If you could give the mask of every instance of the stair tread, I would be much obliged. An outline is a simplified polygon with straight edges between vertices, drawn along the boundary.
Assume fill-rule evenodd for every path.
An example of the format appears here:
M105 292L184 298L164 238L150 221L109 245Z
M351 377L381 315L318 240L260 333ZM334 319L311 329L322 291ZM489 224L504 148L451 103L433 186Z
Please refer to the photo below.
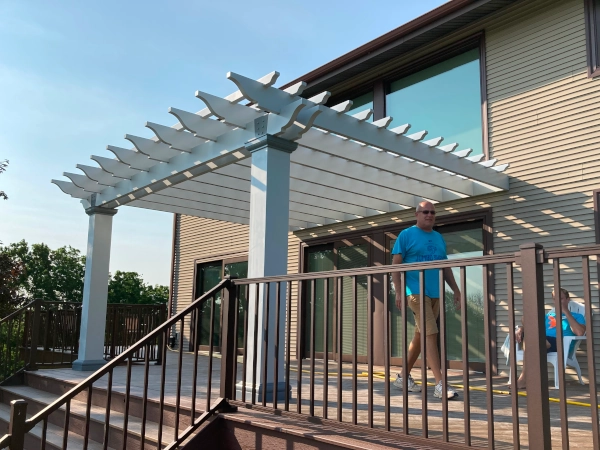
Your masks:
M2 390L10 392L27 400L34 401L48 405L57 400L60 396L52 393L27 386L3 386ZM128 422L127 429L129 433L136 435L141 435L142 421L139 417L128 415ZM158 423L146 420L146 428L144 434L147 440L155 442L158 440ZM76 400L71 400L71 405L70 410L71 414L85 418L87 403ZM105 423L105 408L103 407L92 405L90 411L90 419L101 423ZM110 417L110 425L116 428L122 429L124 418L124 413L111 410ZM163 430L162 443L165 444L172 442L174 437L174 428L163 424ZM65 407L61 406L60 410L64 411Z
M63 428L57 426L50 423L47 424L46 441L55 446L62 448L63 440ZM82 436L70 431L68 434L68 438L69 448L83 448L84 440L83 436ZM10 406L4 404L0 404L0 419L10 423ZM43 424L39 423L28 432L41 440L43 429ZM90 439L88 442L88 450L102 450L104 445ZM27 413L28 420L32 416ZM110 450L115 450L113 449L109 447Z

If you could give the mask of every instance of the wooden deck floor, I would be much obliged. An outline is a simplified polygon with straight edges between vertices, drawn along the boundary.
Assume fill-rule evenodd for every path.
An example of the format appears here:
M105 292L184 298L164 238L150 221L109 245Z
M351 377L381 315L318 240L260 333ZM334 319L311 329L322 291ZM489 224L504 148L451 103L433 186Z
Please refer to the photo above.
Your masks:
M513 448L513 430L515 419L512 414L511 397L508 391L506 378L496 376L493 389L507 393L495 393L493 397L493 411L496 448ZM469 378L472 388L470 392L471 431L473 446L487 446L488 424L485 378L480 374L471 373ZM568 409L569 443L571 448L592 448L591 416L589 407L569 404ZM450 401L448 417L451 441L464 443L464 393L462 389L462 371L450 371L448 375L449 383L457 388L459 399ZM441 401L433 397L433 386L427 389L428 406L427 411L429 437L441 439L442 419ZM422 398L420 393L408 393L409 434L422 435ZM344 422L352 422L352 366L344 363L342 383L342 416ZM385 379L375 376L373 386L373 412L375 428L384 428L384 398ZM175 404L177 389L176 374L178 353L168 352L166 368L165 397L167 403ZM181 406L191 406L193 358L191 354L183 354L183 374L181 386ZM358 424L367 424L368 408L368 382L366 376L358 376L357 381L357 408ZM403 392L391 386L391 431L402 432L403 414ZM204 409L206 404L208 358L202 355L199 359L197 380L198 390L197 408ZM331 364L328 382L328 396L327 409L330 420L336 418L338 409L337 398L337 376L330 373L337 373L337 364ZM73 383L83 381L90 373L74 371L70 369L39 370L36 374ZM561 425L559 403L551 401L550 405L553 448L561 448ZM519 422L522 448L528 448L527 417L527 398L525 393L519 397ZM323 364L316 368L315 387L315 416L323 417ZM148 398L158 400L160 394L161 366L150 365ZM589 404L589 387L567 383L567 397L569 401ZM143 392L143 367L140 363L132 368L131 395L141 396ZM310 378L304 365L302 380L302 414L309 414ZM290 402L290 411L297 411L296 381L298 375L295 362L290 365L292 396ZM113 390L125 392L126 366L115 368ZM220 360L214 359L213 368L212 396L213 402L219 395ZM549 389L550 398L558 398L558 390ZM93 385L100 388L106 385L106 377ZM413 370L413 377L419 382L420 370ZM358 374L366 373L367 367L359 365ZM238 381L241 380L242 367L238 364ZM384 368L378 367L373 371L382 372ZM277 406L283 409L283 401ZM393 378L396 371L392 368Z

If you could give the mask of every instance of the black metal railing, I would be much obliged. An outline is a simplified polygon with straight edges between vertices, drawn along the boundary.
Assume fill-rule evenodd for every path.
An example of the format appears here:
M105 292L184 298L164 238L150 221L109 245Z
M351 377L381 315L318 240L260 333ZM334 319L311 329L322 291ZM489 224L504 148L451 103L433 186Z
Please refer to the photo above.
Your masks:
M141 394L141 425L140 440L134 444L144 449L147 440L146 429L149 413L149 390L159 389L157 401L158 405L158 449L164 444L165 420L169 418L174 435L171 443L166 448L175 448L183 442L216 411L229 410L225 398L232 398L234 389L232 368L235 351L235 341L230 339L227 324L233 320L235 311L229 309L231 293L231 282L226 279L195 301L183 311L163 323L62 396L29 419L24 420L27 408L26 401L18 400L12 402L9 434L0 439L0 448L23 449L23 436L38 424L42 426L40 447L44 449L48 442L48 427L52 415L62 414L62 448L66 449L73 438L72 428L83 433L83 448L87 449L90 439L90 426L92 406L101 406L105 411L101 444L105 448L121 448L125 450L131 443L128 436L129 416L134 407L132 400L132 385L136 382ZM190 367L183 365L183 352L179 352L175 371L168 374L166 363L160 366L160 383L150 379L150 357L153 348L160 348L163 362L166 357L167 348L163 345L174 325L182 326L207 302L211 303L214 312L215 297L219 292L223 300L224 334L221 347L225 352L221 359L220 397L214 396L211 390L213 382L213 362L216 356L209 350L207 367L203 377L199 372L199 350L195 349L192 384L182 387L182 376ZM73 424L76 419L71 412L72 401L82 401L86 404L84 424ZM123 413L121 433L111 428L111 417L114 408ZM115 371L125 369L124 391L120 390L121 382L115 383ZM165 396L173 397L173 411L165 412ZM168 380L176 380L175 390L167 390ZM135 362L140 354L144 355L143 365L136 365ZM205 393L203 405L199 405L201 389ZM191 403L187 408L181 403L191 397ZM134 365L141 370L132 376ZM183 334L180 334L179 348L182 348ZM186 430L180 430L181 425L187 425Z
M24 432L41 422L45 428L49 415L65 407L65 445L68 440L69 401L83 394L88 404L102 404L106 409L104 449L112 443L109 433L111 395L115 395L114 376L119 364L126 363L123 430L127 428L134 355L168 337L174 326L179 330L177 352L170 352L171 364L162 364L156 401L159 405L159 434L170 404L175 436L167 448L176 448L192 434L208 416L234 405L296 417L300 415L338 426L370 428L388 435L391 439L447 448L490 447L567 448L579 439L598 448L599 439L592 312L598 307L598 282L594 259L600 255L600 246L544 250L540 245L526 244L516 253L450 260L249 279L225 280L49 406L23 424ZM585 318L590 330L586 335L591 422L577 423L577 435L570 434L564 366L559 368L560 383L559 402L560 423L550 415L544 314L551 305L560 313L560 305L546 301L551 288L562 284L577 285L572 294L585 302ZM392 369L408 373L407 357L412 327L405 291L407 271L418 271L423 292L425 269L453 269L462 295L459 309L452 309L444 295L440 297L439 342L443 386L453 386L460 394L459 402L433 398L428 365L416 363L414 373L423 390L420 397L407 392L407 377L403 378L403 391L392 391ZM516 359L514 350L509 353L513 395L507 398L506 377L498 376L498 334L513 330L522 311L514 311L521 299L523 320L527 325L527 398L517 395ZM199 311L210 301L209 342L206 352L194 344L184 363L184 338L198 343ZM221 292L220 378L217 384L213 376L215 297ZM144 380L136 395L141 398L143 425L147 420L149 360L146 355L139 378ZM481 310L468 305L475 286L466 273L476 266L483 275L477 287L483 295ZM396 310L391 273L398 273L401 311ZM105 400L92 398L95 384L107 378ZM484 334L477 357L472 353L476 334ZM473 372L472 359L482 359L483 373ZM14 404L14 428L18 428L21 405ZM560 362L565 351L561 339L556 339ZM427 354L427 339L420 339L421 356ZM507 314L496 318L495 312L504 302ZM241 329L243 354L237 357ZM440 270L440 285L445 286L445 270ZM514 333L510 332L510 348L515 349ZM14 438L6 436L0 440L0 447ZM240 313L240 298L247 307ZM423 313L419 327L425 329ZM128 445L125 437L118 447ZM473 318L482 324L476 329ZM213 402L217 388L220 396ZM384 318L376 323L377 314Z
M70 366L73 361L77 359L81 317L81 303L71 302L52 302L36 299L4 318L0 320L0 384L26 368L31 371L40 368ZM107 309L104 354L105 359L110 360L122 352L158 326L166 320L166 305L141 305L109 304ZM156 347L150 349L149 360L160 363L162 352ZM134 354L134 360L142 362L145 358L145 353Z

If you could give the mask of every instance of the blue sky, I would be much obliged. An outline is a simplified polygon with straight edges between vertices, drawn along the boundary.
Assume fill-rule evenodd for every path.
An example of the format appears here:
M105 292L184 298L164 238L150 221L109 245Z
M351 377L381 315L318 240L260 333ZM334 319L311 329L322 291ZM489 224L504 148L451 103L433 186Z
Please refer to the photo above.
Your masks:
M236 90L224 75L231 70L256 79L274 70L280 71L279 85L296 78L442 4L440 0L359 2L310 0L281 2L267 0L257 3L237 1L206 2L120 1L84 2L80 1L0 0L0 160L10 159L8 170L0 176L0 188L10 196L8 201L0 201L0 239L5 245L23 239L31 243L45 242L53 249L67 244L84 251L87 237L87 218L79 201L62 193L50 180L61 179L64 171L78 173L75 164L96 165L89 158L92 154L113 157L106 149L107 144L131 148L123 136L127 133L150 137L152 133L143 126L146 120L171 125L176 121L166 112L170 106L196 112L204 106L193 94L200 89L222 97ZM113 222L111 270L139 271L149 283L168 284L171 255L172 214L121 207Z

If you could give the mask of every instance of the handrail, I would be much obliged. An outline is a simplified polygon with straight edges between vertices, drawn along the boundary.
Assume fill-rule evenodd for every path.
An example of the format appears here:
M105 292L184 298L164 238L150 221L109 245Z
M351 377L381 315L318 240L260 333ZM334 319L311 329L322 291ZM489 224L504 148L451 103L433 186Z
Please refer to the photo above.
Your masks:
M217 285L198 298L187 307L176 315L172 317L133 345L127 350L95 372L52 403L26 421L26 427L25 432L29 432L35 425L48 416L85 389L88 388L95 382L134 354L138 350L175 324L183 317L192 311L230 283L230 279L225 279Z
M391 265L384 265L359 268L304 273L254 278L235 279L233 284L242 285L257 283L287 281L295 281L348 276L372 275L395 272L403 272L436 269L457 267L456 259L441 260ZM464 267L491 264L500 264L514 262L516 261L515 253L504 253L502 254L481 256L465 258L460 258L460 265Z
M11 313L7 316L3 318L0 319L0 325L6 321L7 321L20 314L28 308L35 304L36 302L41 301L43 301L40 299L35 299L30 302L17 310Z

